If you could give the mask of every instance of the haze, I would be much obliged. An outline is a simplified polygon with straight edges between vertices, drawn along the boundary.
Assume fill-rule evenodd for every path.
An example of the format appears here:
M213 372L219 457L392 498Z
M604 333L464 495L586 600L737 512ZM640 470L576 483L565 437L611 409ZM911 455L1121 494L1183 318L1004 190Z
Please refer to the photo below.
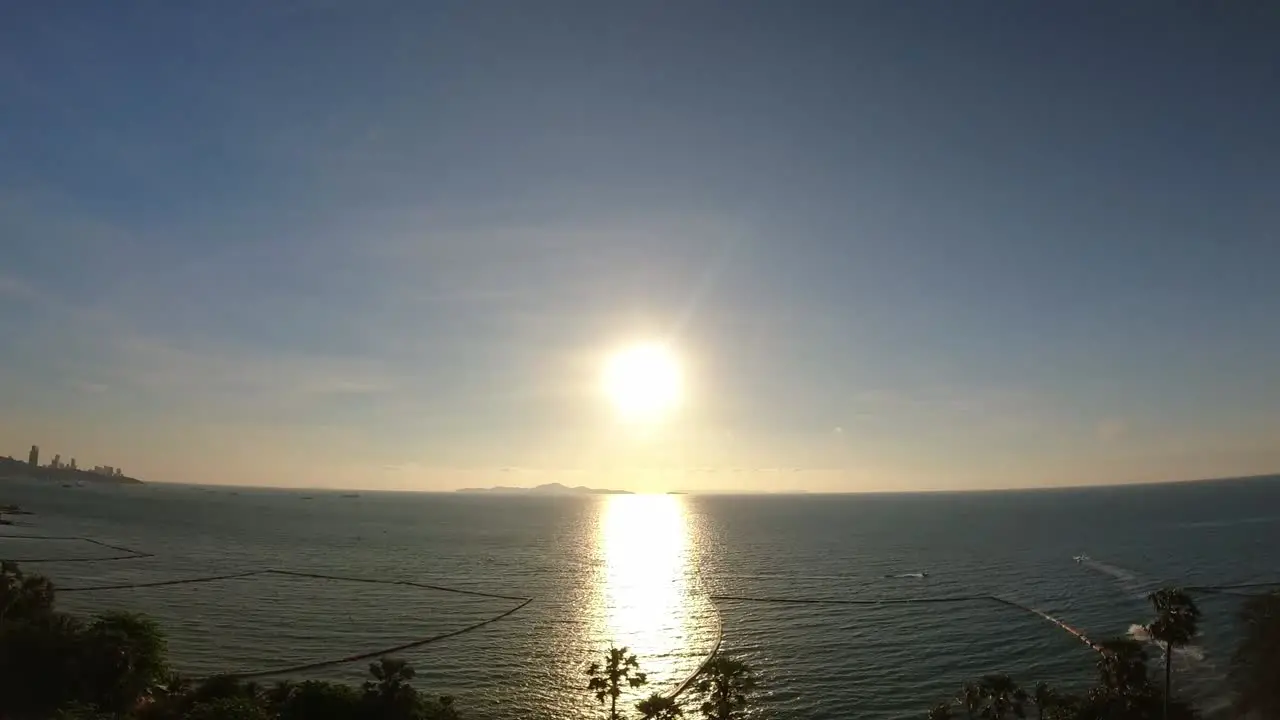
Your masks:
M431 490L554 482L636 490L921 490L1120 483L1262 473L1280 470L1280 149L1279 10L1274 4L1058 3L366 3L316 0L284 3L20 3L6 9L0 44L0 453L24 457L28 447L120 467L147 481ZM642 428L620 421L599 388L599 370L617 348L656 340L675 348L683 362L680 411Z

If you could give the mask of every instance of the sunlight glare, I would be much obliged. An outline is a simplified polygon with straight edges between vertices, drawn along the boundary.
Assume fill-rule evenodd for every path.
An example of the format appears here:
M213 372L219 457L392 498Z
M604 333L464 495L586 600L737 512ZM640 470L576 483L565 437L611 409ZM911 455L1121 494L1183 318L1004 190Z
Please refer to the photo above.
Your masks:
M680 405L683 393L683 380L679 361L668 346L658 343L646 343L629 347L613 355L607 362L603 377L603 390L621 418L628 421L651 422L666 418Z
M633 495L604 497L599 529L599 546L604 559L602 594L606 620L605 639L625 646L645 659L644 669L653 674L653 682L671 681L688 670L681 657L688 654L693 632L687 575L689 571L689 527L682 498L666 495Z

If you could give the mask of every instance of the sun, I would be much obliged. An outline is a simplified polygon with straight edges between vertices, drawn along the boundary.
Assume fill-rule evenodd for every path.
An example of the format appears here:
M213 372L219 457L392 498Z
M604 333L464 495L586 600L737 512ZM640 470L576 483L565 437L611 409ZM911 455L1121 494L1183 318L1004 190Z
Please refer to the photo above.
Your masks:
M654 422L670 416L679 406L683 397L683 378L678 358L667 345L656 342L648 342L627 347L612 355L605 364L602 381L603 391L623 420L638 422Z

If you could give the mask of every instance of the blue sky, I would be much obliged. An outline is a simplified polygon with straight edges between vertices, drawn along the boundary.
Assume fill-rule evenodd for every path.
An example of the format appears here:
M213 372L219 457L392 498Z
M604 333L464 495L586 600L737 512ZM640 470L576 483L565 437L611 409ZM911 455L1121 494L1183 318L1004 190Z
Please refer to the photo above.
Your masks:
M642 489L862 490L979 488L1148 481L1280 471L1280 47L1280 10L1271 4L1063 3L425 3L305 1L270 3L30 3L10 11L0 30L0 369L0 453L22 455L30 443L91 463L119 464L145 479L297 486L446 489L471 484L561 481ZM619 425L595 387L600 362L612 348L643 338L667 338L685 360L689 397L680 415L642 433Z

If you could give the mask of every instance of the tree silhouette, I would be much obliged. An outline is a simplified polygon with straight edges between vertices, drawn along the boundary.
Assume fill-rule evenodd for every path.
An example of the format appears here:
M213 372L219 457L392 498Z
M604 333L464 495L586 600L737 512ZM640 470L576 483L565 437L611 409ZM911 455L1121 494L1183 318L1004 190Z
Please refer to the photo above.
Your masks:
M1147 653L1137 641L1127 638L1116 638L1102 641L1097 668L1102 689L1117 695L1126 695L1140 693L1148 689L1150 684L1147 675Z
M157 624L148 618L126 612L108 612L96 618L85 631L80 681L86 685L87 700L103 711L123 713L128 711L156 685L165 681L169 675L166 659L166 644Z
M1154 718L1158 713L1159 702L1157 692L1148 679L1147 668L1147 654L1140 643L1129 638L1116 638L1102 642L1097 665L1100 685L1089 692L1087 702L1090 712L1101 717L1134 718Z
M1057 705L1057 693L1046 683L1042 681L1037 683L1034 689L1032 698L1036 707L1038 720L1044 720L1046 711Z
M594 661L588 668L589 683L588 690L594 692L596 698L602 705L608 697L610 704L609 720L618 720L621 716L618 711L617 701L625 686L632 688L638 688L647 683L647 676L639 670L638 660L634 654L629 655L626 647L611 647L605 657L604 665Z
M1171 693L1172 652L1174 648L1187 645L1196 633L1200 612L1191 598L1182 590L1174 588L1163 588L1147 596L1156 613L1156 618L1148 626L1148 630L1153 638L1163 643L1165 647L1165 674L1163 716L1165 720L1169 719L1169 700Z
M1007 674L992 674L984 677L979 684L980 693L987 701L982 711L982 716L991 720L1003 720L1010 716L1021 718L1025 717L1026 695Z
M1236 697L1236 712L1242 717L1280 718L1280 655L1280 593L1274 592L1250 598L1244 603L1239 616L1241 638L1232 659L1230 678Z
M952 720L953 716L951 703L939 703L930 710L927 716L928 720Z
M243 697L228 697L196 705L183 716L183 720L272 720L270 715L253 698Z
M414 669L404 660L390 657L384 657L369 665L369 671L374 679L363 684L364 696L363 701L369 717L385 720L398 720L412 718L417 714L419 700L417 692L410 684L415 675Z
M697 691L706 698L700 707L701 714L709 720L731 720L737 712L745 707L751 693L755 690L757 683L753 670L744 662L727 656L717 656L705 666L696 685Z
M361 696L354 688L341 684L312 680L301 683L294 687L287 700L280 709L278 715L281 720L353 720L361 716Z
M982 689L978 684L970 682L965 684L960 693L955 700L965 709L967 718L972 720L981 709L983 701L983 693Z
M0 693L0 717L49 717L57 709L70 703L83 700L78 691L85 624L74 617L60 613L46 613L22 620L9 619L0 624Z
M28 619L37 614L51 612L54 604L54 587L51 581L42 576L25 574L17 564L11 561L2 561L0 565L0 621Z
M675 699L655 693L649 697L638 702L636 708L644 720L672 720L683 716L683 710Z
M272 685L261 692L261 698L266 707L274 713L279 713L280 709L286 705L296 689L298 685L294 682L289 680L279 680Z

